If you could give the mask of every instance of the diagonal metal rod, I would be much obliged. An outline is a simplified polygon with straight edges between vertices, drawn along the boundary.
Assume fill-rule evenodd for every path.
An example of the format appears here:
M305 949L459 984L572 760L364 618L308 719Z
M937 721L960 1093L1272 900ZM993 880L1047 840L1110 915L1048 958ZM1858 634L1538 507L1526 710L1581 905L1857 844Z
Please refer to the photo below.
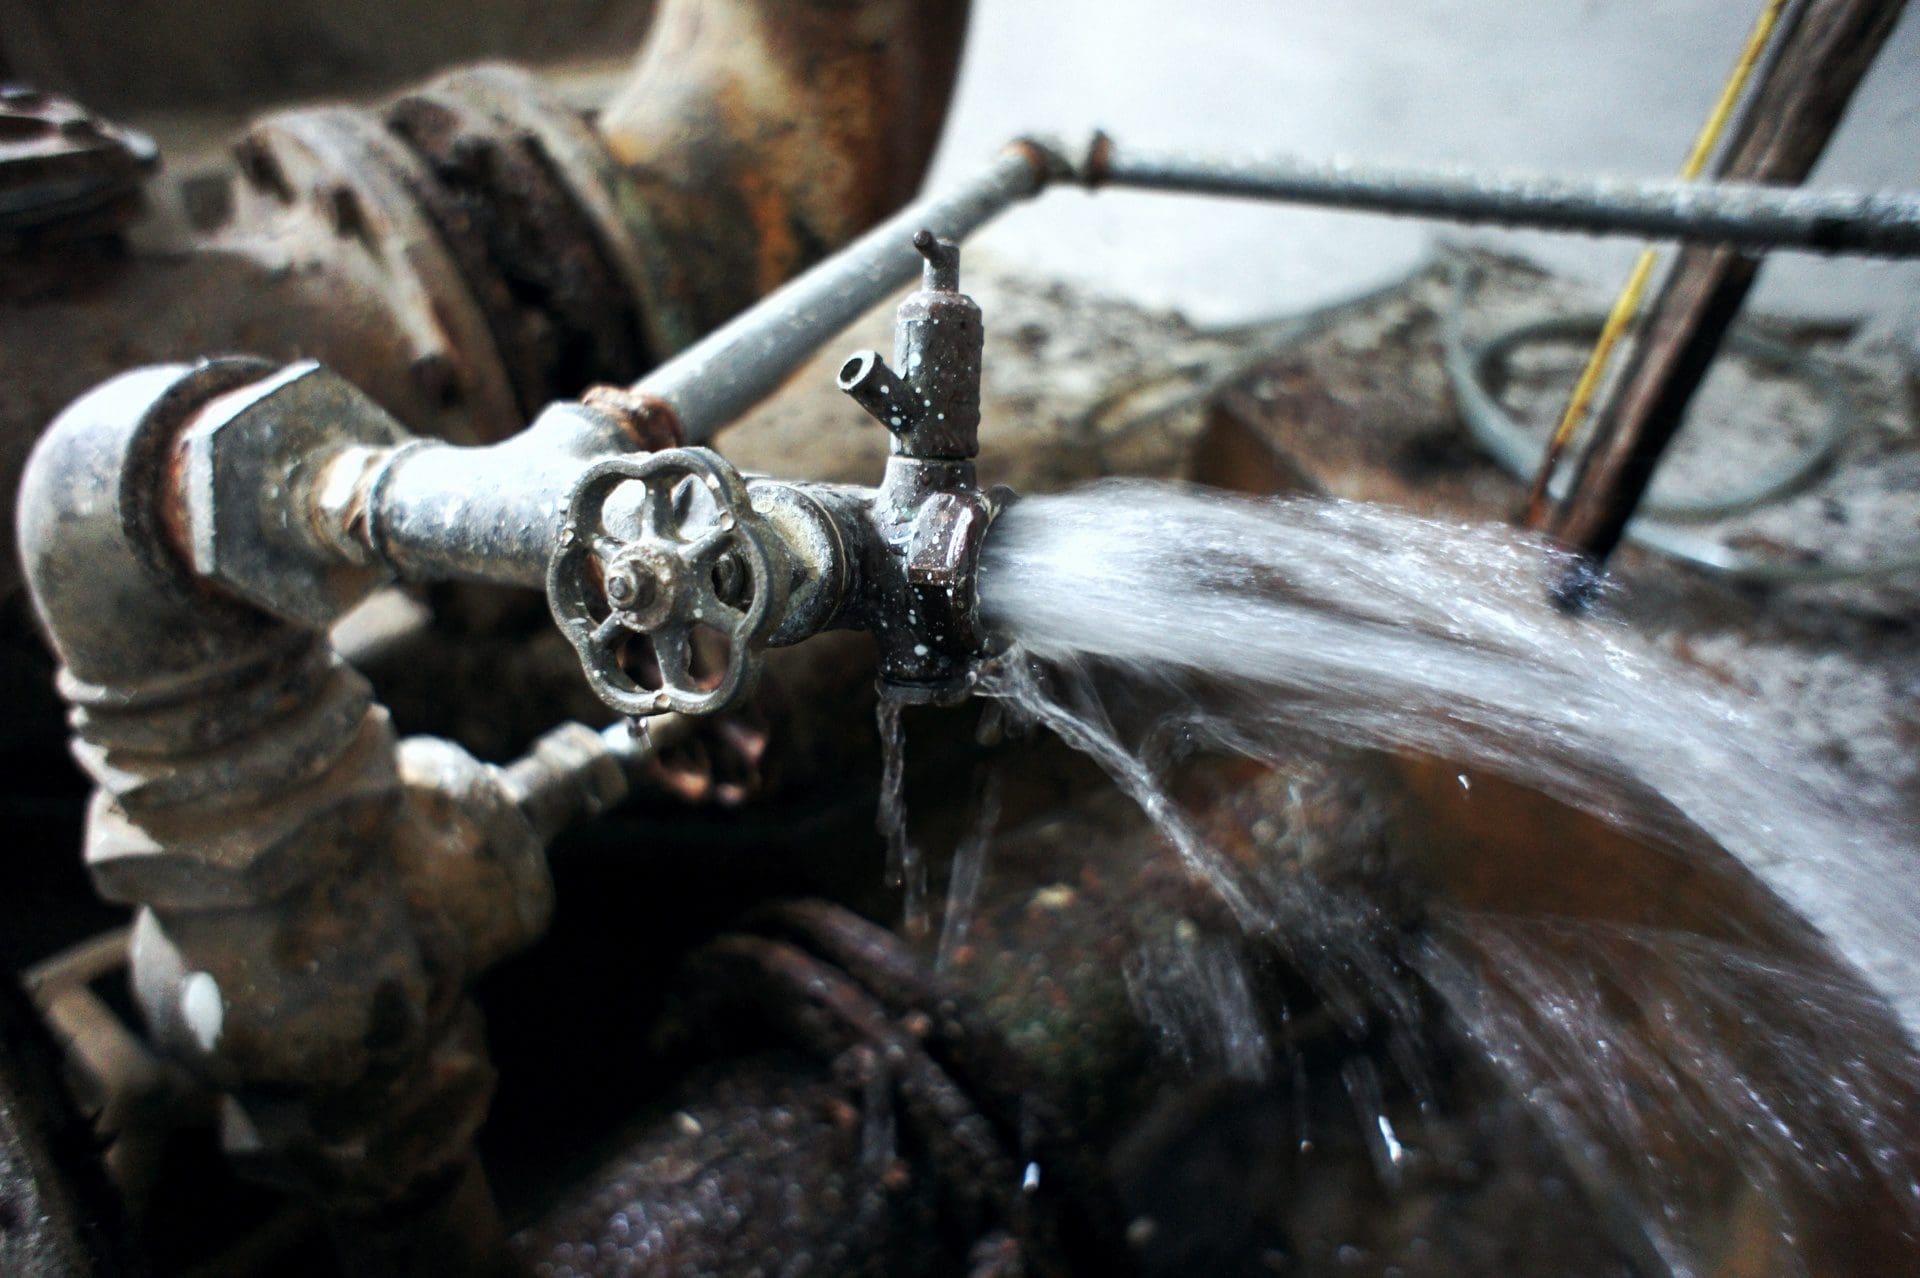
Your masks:
M1241 158L1126 147L1100 134L1077 175L1087 185L1218 195L1554 231L1719 243L1748 248L1903 257L1920 256L1920 192L1819 191L1749 185L1569 178L1526 174L1483 174L1435 169L1396 169L1342 161L1309 161L1286 157Z
M634 392L658 398L674 410L690 443L702 443L768 395L820 345L919 275L922 259L912 244L914 233L925 228L942 238L959 241L1014 203L1037 194L1060 164L1049 151L1017 141L973 178L947 192L915 202L838 253L793 280L639 381Z

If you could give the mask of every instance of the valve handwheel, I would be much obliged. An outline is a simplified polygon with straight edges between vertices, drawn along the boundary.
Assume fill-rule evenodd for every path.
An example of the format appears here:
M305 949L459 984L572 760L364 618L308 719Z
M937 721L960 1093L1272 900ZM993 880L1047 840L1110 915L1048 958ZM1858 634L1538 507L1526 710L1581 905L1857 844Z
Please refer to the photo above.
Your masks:
M735 468L709 449L689 447L602 461L587 471L574 489L548 574L549 601L556 623L574 646L594 692L615 709L634 717L662 713L706 714L725 709L748 690L757 671L757 651L777 617L769 533L753 510L745 484ZM632 673L631 646L634 636L646 637L658 668L659 686L646 686ZM724 639L724 656L706 650L700 655L720 666L717 672L696 675L695 634L703 628ZM711 508L679 499L690 480L711 497ZM611 501L623 488L632 503Z

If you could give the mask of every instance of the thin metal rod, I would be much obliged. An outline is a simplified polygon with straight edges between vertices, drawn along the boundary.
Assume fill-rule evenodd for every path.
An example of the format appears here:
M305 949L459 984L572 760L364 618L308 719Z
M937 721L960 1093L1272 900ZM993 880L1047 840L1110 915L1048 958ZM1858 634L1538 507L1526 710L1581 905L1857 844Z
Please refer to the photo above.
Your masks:
M1022 139L960 187L915 203L746 311L635 384L633 393L660 401L677 415L689 443L704 443L767 396L827 341L915 277L924 263L912 244L919 229L958 242L1013 204L1062 181L1247 196L1572 230L1895 255L1920 253L1920 194L1813 193L1753 187L1708 187L1534 178L1491 179L1276 160L1253 162L1170 153L1132 152L1097 134L1076 166L1055 146ZM596 435L611 424L582 425L577 406L561 411L551 438L531 431L483 450L417 442L392 450L380 474L351 493L365 493L366 519L321 517L317 526L366 527L375 554L409 580L475 580L538 586L555 545L566 494L586 465L633 446L631 438Z
M1311 163L1282 157L1257 160L1127 148L1096 134L1077 170L1047 145L1019 140L964 185L909 206L828 260L784 286L642 379L633 391L662 400L676 412L689 442L704 443L771 393L826 340L913 279L921 264L910 243L920 228L958 242L1013 204L1041 192L1054 178L1071 176L1088 187L1115 186L1243 197L1552 230L1895 257L1920 256L1920 194L1792 191L1760 187L1396 170L1335 162Z
M1748 185L1577 179L1525 174L1486 175L1442 170L1392 169L1338 161L1313 162L1284 157L1253 159L1126 148L1103 135L1097 138L1078 177L1087 185L1219 195L1556 231L1720 243L1752 249L1782 249L1892 257L1920 256L1920 194L1909 192L1812 191Z
M826 341L919 274L923 261L912 245L913 233L924 228L945 239L960 240L1014 203L1038 193L1060 165L1054 154L1034 144L1014 143L977 176L958 187L907 207L838 253L776 291L635 384L634 392L664 400L677 413L689 443L703 443L776 389L785 378Z

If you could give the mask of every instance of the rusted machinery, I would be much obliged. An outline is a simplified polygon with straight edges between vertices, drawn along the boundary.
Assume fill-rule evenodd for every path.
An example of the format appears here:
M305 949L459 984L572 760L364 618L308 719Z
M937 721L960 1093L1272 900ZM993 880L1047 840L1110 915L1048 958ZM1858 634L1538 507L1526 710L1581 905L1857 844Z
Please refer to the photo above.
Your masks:
M772 650L836 629L872 634L882 698L940 707L964 700L991 646L974 609L980 546L1012 494L977 482L983 316L961 287L959 240L1007 206L1059 182L1187 189L1734 242L1910 253L1920 244L1920 207L1912 198L1483 182L1137 154L1101 136L1081 152L1020 140L967 182L880 221L916 188L950 86L964 4L681 4L665 4L629 86L590 124L526 75L499 66L452 73L375 111L325 110L270 117L246 137L231 210L215 230L132 252L120 240L141 151L65 105L15 95L3 109L52 122L34 143L91 181L75 205L0 205L17 269L0 286L0 378L24 389L1 406L0 440L41 435L21 488L18 547L91 784L85 859L96 888L137 913L126 952L159 1091L190 1098L243 1175L320 1206L349 1270L620 1272L1106 1272L1194 1259L1133 1203L1154 1191L1186 1129L1131 1124L1155 1103L1152 1052L1105 929L1135 908L1189 949L1228 945L1181 882L1099 883L1047 898L1048 928L1010 924L963 976L934 973L903 939L823 902L766 906L693 951L652 1051L686 1068L661 1083L653 1120L509 1245L474 1147L496 1086L472 989L483 973L546 932L554 906L547 851L566 828L616 807L662 748L743 706ZM614 728L564 722L503 763L436 736L405 737L329 631L382 586L537 590ZM922 283L899 307L893 361L862 351L839 367L838 387L892 435L891 457L872 488L743 475L708 443L819 346L918 272ZM1034 970L1071 972L1072 1016Z
M0 244L8 254L0 282L0 480L11 493L28 446L50 417L87 387L132 366L227 353L319 358L417 431L465 443L503 439L546 402L602 381L628 381L889 212L915 191L932 150L957 63L965 3L900 2L872 5L663 3L629 79L591 122L527 72L498 64L457 70L377 107L287 111L256 122L236 145L241 177L198 220L166 200L137 223L140 175L151 145L24 87L0 101Z
M49 410L119 368L226 351L324 359L258 396L254 445L287 446L351 401L381 430L399 418L426 436L473 444L505 438L556 396L633 378L888 212L918 186L951 88L967 6L945 3L660 5L630 80L590 119L528 74L500 64L455 71L376 108L283 112L251 127L236 148L240 175L211 211L142 206L152 144L55 97L11 87L0 102L0 364L0 466L9 492ZM102 800L148 860L135 893L172 913L178 926L143 929L142 952L220 934L225 959L189 962L160 1000L173 1033L229 1044L239 1072L211 1068L255 1103L230 1106L225 1130L237 1158L354 1212L424 1197L453 1204L458 1224L399 1231L431 1238L439 1263L503 1253L460 1166L492 1085L461 988L466 976L540 932L549 908L539 844L576 815L616 802L634 765L675 734L661 725L643 742L571 727L538 743L517 768L489 768L447 742L399 750L364 681L334 658L318 615L376 574L315 564L292 628L234 599L202 616L189 577L168 586L149 575L173 553L159 523L103 534L129 554L111 600L91 592L116 570L67 537L69 516L43 508L21 524L66 544L41 583L91 617L60 646L70 673L104 688L134 663L148 673L92 702L95 762L147 774ZM582 452L658 448L675 441L674 427L621 410L575 414ZM99 435L44 455L62 485L101 465L158 480L173 464L158 453L136 461ZM269 365L221 360L162 378L197 401L259 381ZM243 553L273 590L293 585L275 536ZM203 460L232 477L234 433L217 431ZM165 513L128 489L128 505L184 533L184 505ZM227 999L244 989L266 1021L228 1016ZM136 447L170 454L177 416ZM206 548L235 568L229 525ZM12 592L17 556L9 539L0 590ZM149 605L155 630L113 619ZM289 1111L286 1087L328 1099ZM504 613L487 606L477 624L499 631Z
M224 1118L227 1144L258 1165L354 1210L371 1211L458 1167L485 1105L486 1067L460 987L544 929L551 906L542 849L566 825L623 797L623 738L566 725L507 768L487 768L447 741L398 742L364 681L334 656L324 630L387 578L546 582L553 609L599 695L627 716L722 710L748 689L763 646L796 641L830 625L862 625L882 634L882 679L925 696L962 694L974 652L972 567L993 508L972 482L982 323L958 287L957 250L923 236L929 286L903 310L898 351L905 379L870 354L857 359L847 385L869 405L886 398L899 447L884 484L872 492L744 482L716 453L683 447L630 457L642 440L625 418L562 402L507 444L468 449L413 439L365 397L323 369L230 360L128 373L80 400L44 437L28 467L20 525L29 586L62 665L82 762L100 787L90 821L88 864L102 892L139 910L133 941L134 982L150 1027L166 1049L234 1098ZM650 688L629 642L650 639Z

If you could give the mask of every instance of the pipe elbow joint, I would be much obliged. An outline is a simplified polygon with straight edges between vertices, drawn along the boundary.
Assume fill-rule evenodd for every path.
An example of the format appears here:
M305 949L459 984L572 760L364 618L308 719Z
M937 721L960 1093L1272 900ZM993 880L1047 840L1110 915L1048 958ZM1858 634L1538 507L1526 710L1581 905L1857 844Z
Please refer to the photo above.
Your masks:
M114 377L73 402L43 433L25 467L17 507L17 533L31 599L74 691L120 683L137 671L158 679L179 678L210 664L227 663L259 643L274 624L251 610L206 596L184 556L180 508L166 500L175 464L174 445L185 419L209 400L259 377L271 367L253 359L146 367Z

